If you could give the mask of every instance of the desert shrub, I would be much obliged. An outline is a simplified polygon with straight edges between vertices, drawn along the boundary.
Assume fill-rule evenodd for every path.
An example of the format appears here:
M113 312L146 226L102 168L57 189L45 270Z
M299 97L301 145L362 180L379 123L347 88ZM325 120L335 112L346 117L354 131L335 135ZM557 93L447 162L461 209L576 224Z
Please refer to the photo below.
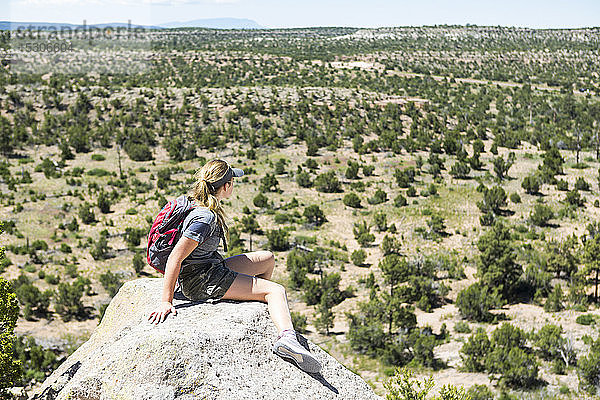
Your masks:
M23 368L24 373L20 385L29 385L32 381L39 382L43 382L50 373L54 371L59 366L61 361L52 350L46 349L36 343L33 337L18 336L14 343L14 358L19 361Z
M521 203L521 198L518 193L514 192L515 193L511 193L510 198L511 202L515 204L517 204Z
M580 207L584 205L585 204L585 200L581 196L578 191L578 190L574 189L576 190L568 191L565 197L564 202L568 204L569 205L576 207Z
M384 256L391 254L399 254L401 250L401 244L399 240L394 236L389 235L385 235L382 241L381 245L381 249Z
M388 381L384 383L384 387L389 391L385 398L388 400L423 400L427 398L429 393L436 384L431 377L422 382L415 379L413 374L408 368L397 368L392 378ZM439 391L438 395L430 398L433 400L469 400L470 398L463 387L458 387L450 385L444 385Z
M99 276L99 279L101 284L111 297L115 296L123 283L119 277L115 273L114 275L111 271L107 271Z
M529 175L524 178L521 184L521 186L525 191L528 194L533 194L531 195L538 193L540 188L540 183L536 175Z
M548 297L544 305L544 310L548 312L556 312L560 311L564 309L563 300L563 293L562 289L560 285L556 285L553 290Z
M481 322L488 322L494 319L494 315L488 311L494 307L495 308L501 303L499 297L496 292L478 282L477 282L459 292L456 302L456 304L462 316L466 319Z
M469 175L471 168L468 163L463 162L459 161L454 164L453 164L449 173L449 174L455 178L460 179L465 179L469 177Z
M81 299L84 289L81 285L65 283L60 283L58 286L58 290L55 294L55 310L61 316L64 321L69 321L73 318L81 318L86 315L85 308Z
M558 180L556 184L556 189L560 191L567 191L569 190L569 186L567 181L563 179L559 180Z
M502 208L506 206L507 195L503 188L499 186L496 186L491 188L485 188L483 192L483 201L477 203L478 208L485 214L492 213L497 215L501 213Z
M283 251L288 250L290 246L289 241L289 236L287 231L283 229L277 230L271 230L266 232L266 237L267 235L268 241L269 249L275 251Z
M135 161L149 161L153 159L152 152L150 148L147 144L128 142L124 147L125 151L130 158Z
M361 249L358 249L353 251L351 255L351 259L354 265L361 266L364 264L367 255L365 250Z
M554 217L554 213L552 209L548 206L543 204L535 204L534 209L530 214L529 220L535 225L540 227L547 226L549 221Z
M600 338L591 343L589 352L585 355L580 357L577 362L577 371L579 379L579 383L580 387L588 392L588 393L597 395L600 394Z
M369 198L368 201L369 204L374 205L381 204L387 201L387 195L384 190L378 189L377 189L373 196L374 197Z
M355 238L362 247L367 247L375 240L375 236L371 233L370 234L370 229L366 221L363 220L361 223L354 223L353 231Z
M528 388L534 386L537 379L539 366L535 357L525 346L526 340L526 334L519 328L507 323L504 323L492 333L491 342L491 349L486 360L486 369L492 373L501 374L500 383L512 387Z
M402 207L407 205L408 203L407 199L402 195L400 193L394 200L394 206L397 207Z
M320 174L315 178L314 183L316 189L321 192L330 193L341 192L342 190L341 184L338 179L334 171L330 171Z
M471 333L471 329L468 323L464 321L459 321L455 323L454 327L454 331L458 333Z
M343 198L343 204L349 207L356 208L362 208L360 199L356 193L352 192L346 194Z
M468 389L466 393L470 400L494 400L494 394L488 386L479 384L475 384Z
M345 173L345 177L348 179L358 179L358 174L360 166L359 162L351 161L352 160L348 161L348 166L346 169Z
M312 223L318 226L322 225L327 220L323 212L318 205L309 205L304 210L303 215L306 219L308 223Z
M460 351L460 357L461 357L464 369L469 372L483 372L486 368L486 359L490 350L490 341L483 328L478 328L476 332L469 337L467 341L462 347Z
M79 210L78 215L81 220L84 224L90 224L96 221L95 216L92 210L91 211L91 206L88 202L85 202L80 206Z
M278 192L279 190L279 183L275 175L267 173L261 180L259 190L262 192Z
M596 323L596 321L594 315L590 314L581 314L583 315L579 315L576 319L576 323L580 324L581 325L591 325Z
M415 171L413 167L410 167L405 169L395 169L394 174L397 183L400 188L409 188L414 181Z
M590 189L590 184L582 177L578 177L578 178L575 183L575 187L574 185L575 190L584 191L589 191Z
M53 294L51 289L41 292L36 286L31 283L18 284L16 279L13 284L16 295L23 307L23 315L25 319L32 320L36 317L47 317L51 298Z
M290 314L291 314L292 323L296 331L302 334L302 333L306 333L307 321L307 317L297 312L292 311Z
M496 221L492 229L480 236L477 242L477 246L480 253L477 264L478 272L482 285L499 290L504 299L508 300L515 294L514 290L523 271L522 266L516 262L516 253L512 236L509 228L502 223Z
M128 247L132 248L140 245L141 239L146 236L147 231L145 228L127 227L125 231L124 239Z
M268 207L268 199L264 194L260 193L253 198L253 203L256 207L260 208L264 208Z
M307 188L311 187L313 184L310 178L310 174L306 171L302 171L296 174L296 182L300 187Z
M379 211L374 214L373 219L373 224L375 227L379 232L386 231L388 227L387 222L387 216L384 211Z

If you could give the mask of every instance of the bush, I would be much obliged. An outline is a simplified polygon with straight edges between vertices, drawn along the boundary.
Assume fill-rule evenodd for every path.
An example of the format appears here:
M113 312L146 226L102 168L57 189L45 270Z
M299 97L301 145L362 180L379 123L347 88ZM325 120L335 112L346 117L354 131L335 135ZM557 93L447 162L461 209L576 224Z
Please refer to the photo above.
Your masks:
M100 154L92 154L91 157L92 160L95 161L104 161L106 159L104 155Z
M491 309L496 308L500 303L500 299L496 292L489 289L478 282L477 282L459 292L456 302L456 304L462 316L466 319L481 322L488 322L494 320L494 315L488 311Z
M460 179L465 179L469 177L469 174L471 169L469 165L469 164L459 161L454 164L453 164L449 173L449 174L455 178Z
M18 361L14 359L13 354L14 329L19 315L19 308L16 296L13 292L10 283L0 276L0 328L0 367L0 395L5 394L5 389L13 387L20 381L22 373L22 364ZM3 248L0 248L0 260L3 256ZM0 233L2 233L2 228L0 223Z
M111 201L109 196L103 191L101 191L98 198L97 203L97 205L102 213L107 214L105 213L110 213Z
M348 179L358 179L358 174L360 166L361 165L357 162L352 161L348 161L348 166L345 172L345 177Z
M124 238L126 243L129 248L132 248L140 245L141 239L146 236L147 229L143 228L127 227L125 230Z
M462 347L460 351L460 357L461 357L464 369L469 372L483 372L486 368L486 359L490 350L490 342L488 336L483 328L478 328L474 334L470 336L467 342Z
M115 296L123 283L117 275L112 273L110 270L105 273L100 275L99 280L102 285L111 297Z
M395 236L385 235L382 241L381 245L381 249L384 257L390 254L400 254L401 250L401 243Z
M329 171L318 175L315 179L314 184L316 189L321 192L329 193L342 192L341 184L338 179L334 171Z
M536 204L533 211L530 215L529 219L531 223L537 226L543 227L548 225L548 221L554 217L554 213L552 209L548 206L543 204Z
M253 205L259 208L264 208L268 207L268 199L264 194L260 193L258 195L253 198Z
M590 185L583 177L579 177L576 181L575 186L575 190L584 191L589 191L590 189Z
M327 220L322 210L316 205L310 205L305 208L303 215L306 219L308 223L312 223L318 226L322 225Z
M472 400L494 400L494 394L488 386L479 384L475 384L468 389L466 393L470 398Z
M562 179L560 180L558 180L556 184L556 189L560 191L567 191L569 190L569 186L567 181Z
M407 199L402 195L400 193L394 200L394 206L399 208L400 207L406 206L408 203Z
M510 199L512 203L517 204L521 203L521 198L518 193L515 192L510 195Z
M294 330L302 334L307 332L306 328L307 324L307 317L297 312L292 311L290 314L291 314L292 323L294 327Z
M29 385L32 381L39 382L43 382L49 374L55 370L60 364L60 359L56 356L52 350L46 349L36 343L33 337L19 336L14 343L14 357L21 362L24 371L23 380L18 384L24 386Z
M560 285L556 285L553 290L548 297L544 305L544 310L547 312L556 312L560 311L564 309L563 300L563 294L562 289Z
M346 194L343 198L343 204L349 207L356 208L362 208L360 199L356 193L352 192Z
M493 213L497 215L501 213L501 209L506 206L507 195L503 188L499 186L487 189L486 187L483 192L484 197L482 202L477 202L478 208L485 214L489 213Z
M585 204L585 200L580 196L579 192L575 189L576 190L568 191L567 193L564 201L568 204L572 206L579 207L584 205Z
M579 315L576 319L576 323L583 325L591 325L596 323L596 321L594 315L590 314L581 314L583 315Z
M58 286L58 292L55 293L55 310L61 316L64 321L69 321L73 318L82 318L85 314L85 309L81 299L84 289L81 285L64 283L60 283Z
M266 235L268 240L269 249L275 251L283 251L288 250L290 246L289 242L288 233L286 230L280 229L278 230L273 230L267 231Z
M486 369L492 373L497 373L501 375L500 382L508 386L526 388L531 387L536 383L538 372L538 364L534 355L527 351L525 347L526 337L525 333L519 328L507 323L504 323L492 333L491 344L491 350L486 360Z
M435 385L435 383L431 377L422 382L415 379L413 373L409 370L405 368L397 368L392 378L388 381L384 383L384 387L389 391L386 396L386 400L424 400ZM432 398L432 400L468 400L470 399L466 393L464 388L450 385L444 385L439 391L439 395Z
M532 195L538 193L540 188L540 183L538 179L535 175L531 175L525 177L522 182L521 187L525 190L527 194L531 194Z
M90 224L96 221L95 216L92 210L91 209L91 205L87 202L85 202L80 206L79 210L78 215L81 220L84 224Z
M296 175L296 182L300 187L307 188L311 187L313 184L310 178L310 174L308 172L302 171L297 174Z
M373 197L369 198L368 201L369 204L374 205L381 204L387 201L387 195L383 190L379 189L377 189Z
M577 362L577 371L579 378L580 387L592 394L600 395L600 339L598 339L591 344L588 354L579 358Z
M150 147L146 144L128 142L124 147L125 151L130 158L135 161L149 161L153 159L152 151L151 151Z
M454 331L457 333L471 333L471 329L468 323L464 321L459 321L455 323L454 327Z
M362 221L362 223L354 223L353 231L355 238L362 247L366 247L370 245L375 239L374 235L370 233L370 229L367 224L366 221Z
M362 266L364 263L366 259L367 255L366 251L362 249L357 249L352 252L351 257L352 262L357 266Z

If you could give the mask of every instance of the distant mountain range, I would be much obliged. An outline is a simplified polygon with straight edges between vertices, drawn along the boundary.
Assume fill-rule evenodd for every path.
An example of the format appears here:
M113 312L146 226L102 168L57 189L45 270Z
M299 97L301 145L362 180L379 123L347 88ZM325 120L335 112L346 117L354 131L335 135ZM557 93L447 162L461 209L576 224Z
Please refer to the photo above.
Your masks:
M171 22L159 25L162 27L167 28L196 27L220 29L265 29L254 21L249 19L225 18L216 18L214 19L201 19L184 22Z
M145 25L131 24L132 28L141 27L147 29L181 28L188 27L222 29L262 29L264 28L251 19L226 18L216 18L214 19L200 19L184 22L176 21L158 25ZM39 22L26 22L0 21L0 30L35 29L55 29L60 30L61 28L80 29L85 26L82 24L59 23ZM86 24L85 28L102 28L111 27L113 28L130 26L128 23L103 23L99 24Z

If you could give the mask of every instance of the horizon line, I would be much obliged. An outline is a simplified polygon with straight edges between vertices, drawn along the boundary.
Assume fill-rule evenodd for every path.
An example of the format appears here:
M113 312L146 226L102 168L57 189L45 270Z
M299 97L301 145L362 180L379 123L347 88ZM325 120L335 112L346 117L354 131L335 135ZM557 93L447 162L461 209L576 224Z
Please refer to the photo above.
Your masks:
M312 25L300 26L278 27L270 27L264 26L252 19L248 18L226 17L215 17L213 18L202 18L198 20L214 20L223 19L244 20L251 21L261 26L261 28L214 28L189 26L171 27L162 27L161 25L172 23L183 23L192 21L171 21L159 23L141 24L134 23L130 20L122 22L118 21L107 22L89 23L85 20L80 23L67 22L63 21L56 22L52 21L22 21L0 20L0 23L23 24L56 24L85 25L90 26L108 24L126 24L131 23L132 26L155 26L164 29L198 28L205 29L242 30L262 30L285 29L307 29L330 28L345 28L368 29L403 28L412 28L453 27L476 28L506 28L519 29L542 30L569 30L598 29L600 26L554 27L536 27L509 25L480 25L475 23L455 24L445 23L414 25L397 25L375 26L332 25Z

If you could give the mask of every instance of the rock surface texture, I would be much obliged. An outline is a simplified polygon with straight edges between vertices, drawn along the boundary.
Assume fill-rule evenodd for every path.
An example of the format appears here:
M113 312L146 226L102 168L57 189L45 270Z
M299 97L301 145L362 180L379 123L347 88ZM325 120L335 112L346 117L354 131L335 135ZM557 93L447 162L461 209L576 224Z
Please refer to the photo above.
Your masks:
M75 399L129 399L133 400L206 399L361 399L380 399L361 378L347 369L316 345L299 338L324 366L320 374L307 374L272 353L272 345L276 337L276 330L268 315L266 305L258 302L234 302L196 303L181 299L174 301L178 314L157 325L147 322L148 315L159 302L162 288L162 279L139 279L125 284L109 305L102 321L89 340L76 351L46 380L35 398L44 400Z

